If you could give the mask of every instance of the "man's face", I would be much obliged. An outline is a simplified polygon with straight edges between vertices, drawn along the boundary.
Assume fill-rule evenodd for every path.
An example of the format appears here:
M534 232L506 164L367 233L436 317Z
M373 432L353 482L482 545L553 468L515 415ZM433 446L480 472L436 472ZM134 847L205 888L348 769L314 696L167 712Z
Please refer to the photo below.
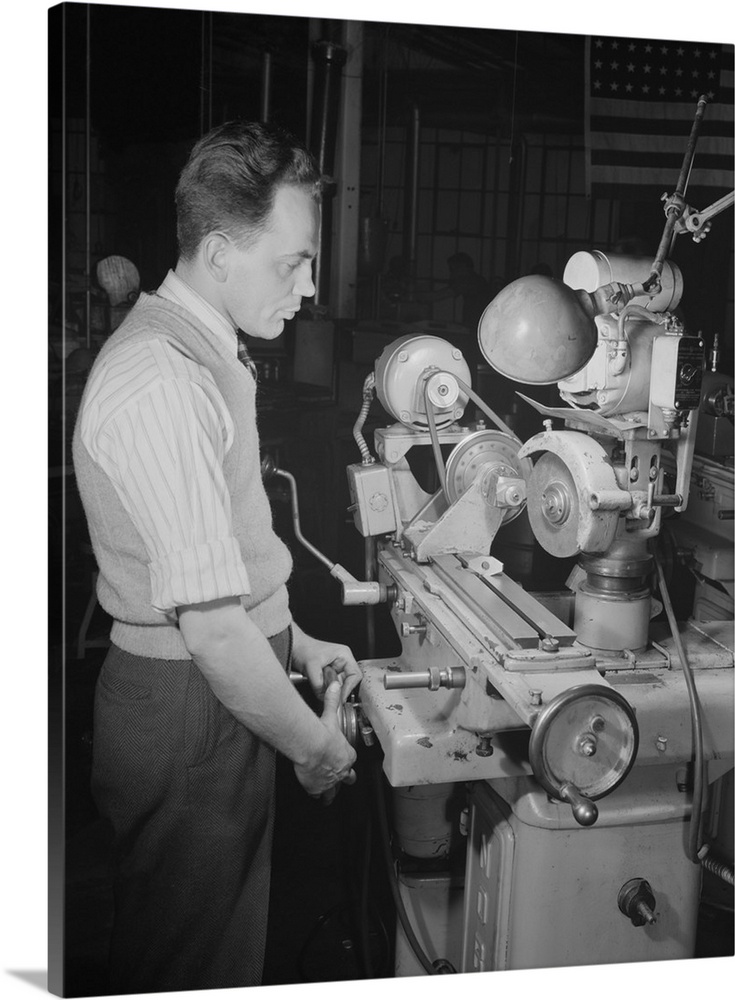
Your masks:
M318 248L320 217L319 206L307 190L290 185L277 188L267 230L247 249L231 248L230 265L224 290L224 307L234 325L248 335L267 340L275 339L282 333L285 321L292 318L301 306L301 300L315 295L315 287L312 278L312 263Z

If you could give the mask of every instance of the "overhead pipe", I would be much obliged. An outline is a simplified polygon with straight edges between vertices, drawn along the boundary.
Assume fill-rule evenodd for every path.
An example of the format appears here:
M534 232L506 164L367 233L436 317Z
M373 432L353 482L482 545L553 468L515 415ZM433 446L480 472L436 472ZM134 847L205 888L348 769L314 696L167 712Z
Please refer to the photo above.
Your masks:
M408 131L408 144L404 208L404 255L408 261L411 277L415 278L417 251L419 162L420 136L420 112L418 107L415 103L411 108L410 119Z
M386 54L387 42L382 47L382 60L379 81L378 120L378 162L376 214L381 219L383 215L384 205L385 171L386 138L387 118L386 120L387 108L388 73Z
M271 109L272 81L272 55L270 51L264 50L261 71L261 98L260 117L261 121L266 123L270 121Z
M323 179L322 202L322 221L319 252L314 265L314 281L316 289L314 305L323 305L329 302L329 292L333 199L336 192L336 180L333 176L340 100L341 72L347 58L347 49L329 40L320 40L313 44L312 52L315 68L310 140L309 146L316 159Z
M507 275L515 277L520 274L524 225L524 212L525 202L522 195L525 189L527 170L527 143L524 135L518 140L511 139L509 149L509 195L508 218L514 220L514 239L507 242L505 267Z
M200 99L200 135L207 133L212 126L212 12L202 12L201 35Z

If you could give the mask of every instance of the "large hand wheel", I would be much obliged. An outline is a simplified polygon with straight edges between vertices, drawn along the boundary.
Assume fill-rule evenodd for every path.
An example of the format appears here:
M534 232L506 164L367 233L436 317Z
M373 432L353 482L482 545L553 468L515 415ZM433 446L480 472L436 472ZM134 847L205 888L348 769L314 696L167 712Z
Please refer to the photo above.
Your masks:
M627 776L636 758L639 736L637 721L629 702L614 689L595 684L588 684L569 688L552 699L539 714L533 726L529 747L530 762L535 776L544 789L554 798L570 803L575 818L580 825L589 826L596 821L599 812L593 802L612 792Z

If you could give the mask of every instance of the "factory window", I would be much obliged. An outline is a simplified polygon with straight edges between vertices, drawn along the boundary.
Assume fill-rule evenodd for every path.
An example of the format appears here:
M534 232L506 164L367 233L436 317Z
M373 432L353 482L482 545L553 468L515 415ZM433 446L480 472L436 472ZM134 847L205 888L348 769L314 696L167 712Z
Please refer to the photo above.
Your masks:
M539 134L516 136L512 151L506 134L481 134L421 126L419 138L415 211L412 215L409 184L409 129L389 128L384 135L382 171L379 167L380 147L377 131L365 135L362 181L363 215L379 205L389 228L384 265L397 256L414 256L410 262L415 292L433 291L447 285L447 258L460 250L471 255L477 272L489 282L494 294L510 281L541 263L548 265L555 276L561 277L567 259L579 249L610 246L617 237L618 203L607 200L589 201L585 191L584 148L582 135ZM449 299L432 303L427 317L437 322L460 322L462 301ZM376 181L379 176L383 185L379 192ZM408 232L413 218L416 232Z

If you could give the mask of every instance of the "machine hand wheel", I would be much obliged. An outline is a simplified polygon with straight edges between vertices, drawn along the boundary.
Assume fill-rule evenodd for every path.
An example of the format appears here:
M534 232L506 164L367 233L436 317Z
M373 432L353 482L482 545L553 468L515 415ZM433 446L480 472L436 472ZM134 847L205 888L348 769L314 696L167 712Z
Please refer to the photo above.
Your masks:
M540 712L533 726L529 747L529 758L535 777L551 797L570 803L575 820L582 826L593 825L599 812L593 802L612 792L627 776L636 758L639 738L638 725L632 708L623 696L613 689L594 684L587 684L569 688L552 699Z

